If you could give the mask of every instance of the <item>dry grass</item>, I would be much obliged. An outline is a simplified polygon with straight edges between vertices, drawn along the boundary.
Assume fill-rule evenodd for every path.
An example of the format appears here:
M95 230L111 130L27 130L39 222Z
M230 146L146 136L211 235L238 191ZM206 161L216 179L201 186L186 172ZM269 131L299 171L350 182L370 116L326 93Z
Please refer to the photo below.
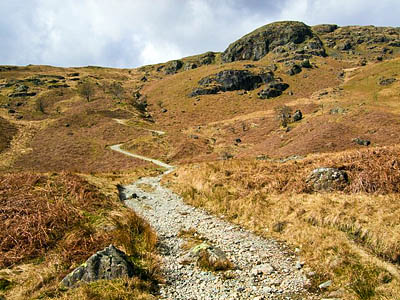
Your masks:
M400 209L399 195L400 179L399 164L400 146L350 151L327 155L314 155L302 160L282 163L248 160L236 160L183 166L166 179L176 191L180 192L188 203L205 208L213 213L224 215L234 222L245 226L266 237L274 237L287 242L294 248L301 249L300 255L307 265L317 272L313 277L314 287L328 279L333 279L334 285L331 290L343 287L347 290L346 299L370 299L365 295L370 295L372 299L393 299L400 296L398 285L400 278L399 265L400 250L398 242L400 235L398 224ZM311 170L319 166L338 167L349 173L350 183L342 193L310 193L305 181Z
M104 291L105 296L120 295L137 295L154 289L154 283L160 279L157 260L154 254L157 237L148 224L130 210L123 207L116 198L104 195L99 189L76 175L66 173L49 175L29 173L4 174L0 176L0 198L1 204L0 217L2 221L0 225L0 268L0 276L4 276L12 282L12 289L6 291L6 296L12 299L23 299L41 296L56 297L63 297L63 291L58 289L58 283L65 275L95 252L101 250L111 243L123 250L140 266L140 277L124 282L118 281L102 284L111 288ZM145 289L137 291L131 290L123 294L120 287L113 292L112 286L123 284L131 287L134 285ZM78 291L98 291L100 283L83 287ZM79 293L69 292L68 295L79 295ZM17 271L22 268L23 274ZM31 262L36 266L30 267Z
M12 139L17 132L17 129L11 124L6 120L2 118L0 118L0 153L9 148Z

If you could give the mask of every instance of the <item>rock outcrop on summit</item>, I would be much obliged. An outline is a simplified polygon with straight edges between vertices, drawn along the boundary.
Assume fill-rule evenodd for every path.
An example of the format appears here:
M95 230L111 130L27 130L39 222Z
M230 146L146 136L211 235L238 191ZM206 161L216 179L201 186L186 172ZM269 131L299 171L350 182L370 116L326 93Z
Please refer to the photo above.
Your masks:
M266 25L257 29L241 38L233 43L223 52L222 57L223 62L231 62L241 60L251 60L258 61L271 51L279 53L286 53L299 51L299 54L305 54L321 56L325 56L325 50L321 41L318 36L314 33L310 27L301 22L288 21L284 22L277 22Z

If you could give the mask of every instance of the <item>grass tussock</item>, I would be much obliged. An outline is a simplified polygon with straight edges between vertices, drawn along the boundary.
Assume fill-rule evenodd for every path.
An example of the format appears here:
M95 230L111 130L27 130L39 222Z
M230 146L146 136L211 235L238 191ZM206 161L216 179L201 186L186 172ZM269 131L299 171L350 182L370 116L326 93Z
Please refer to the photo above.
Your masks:
M98 293L109 299L127 299L128 295L140 295L143 291L143 299L152 299L144 297L150 290L154 291L155 282L160 279L157 259L154 253L157 240L154 232L146 222L113 198L104 194L96 187L77 175L66 173L48 175L29 173L0 175L0 242L0 271L0 275L11 281L13 288L6 291L5 297L12 296L12 300L40 297L52 298L57 297L65 298L64 291L58 289L58 284L62 278L94 253L112 244L126 252L140 271L137 278L85 285L76 292L70 291L67 298L80 295L85 299L94 299L91 295ZM136 290L132 287L143 287L143 290ZM129 289L125 292L121 291L123 286ZM24 272L18 272L22 268Z
M400 182L399 162L400 146L351 151L327 155L316 155L300 160L283 163L251 160L234 160L183 166L173 174L166 178L174 189L182 195L189 204L205 208L214 213L224 215L234 222L245 226L266 237L274 237L285 241L294 248L299 248L301 259L306 260L306 265L317 272L313 276L314 287L326 280L332 279L334 284L330 291L344 287L346 291L346 299L391 299L392 295L399 297L400 291L398 287L400 255L398 217L400 210L399 194ZM314 168L323 166L339 168L347 172L350 180L348 186L342 192L324 193L311 192L306 183L307 176Z

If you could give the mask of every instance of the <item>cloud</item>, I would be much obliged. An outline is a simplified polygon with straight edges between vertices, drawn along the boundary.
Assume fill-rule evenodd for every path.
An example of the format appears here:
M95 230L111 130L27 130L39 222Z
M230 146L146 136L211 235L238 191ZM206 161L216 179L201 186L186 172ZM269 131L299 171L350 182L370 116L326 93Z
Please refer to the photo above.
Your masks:
M0 4L0 9L3 13L0 20L1 64L47 64L59 66L71 66L98 65L116 67L133 67L145 64L156 63L209 51L222 51L232 42L261 25L280 20L300 20L309 24L336 23L340 25L357 24L396 25L400 9L398 0L367 1L363 0L285 0L281 1L239 0L159 0L155 1L135 0L64 0L61 5L59 1L47 0L29 0L25 1L3 0Z

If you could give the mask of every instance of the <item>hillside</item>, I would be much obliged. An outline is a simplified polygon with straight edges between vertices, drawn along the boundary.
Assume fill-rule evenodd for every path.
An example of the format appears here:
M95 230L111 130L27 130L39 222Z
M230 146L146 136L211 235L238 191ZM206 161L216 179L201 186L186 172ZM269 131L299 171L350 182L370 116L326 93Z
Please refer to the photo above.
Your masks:
M98 67L60 68L48 66L0 66L0 160L1 200L11 211L10 191L18 189L22 181L32 182L32 188L24 185L22 191L43 202L66 195L64 189L71 186L83 186L96 195L93 199L102 199L101 204L91 199L88 208L80 202L54 205L67 205L88 227L99 211L104 211L99 218L109 218L113 212L126 213L116 196L118 186L129 183L143 176L154 176L161 173L162 168L144 160L113 151L110 146L120 144L123 150L173 165L177 168L162 179L162 183L183 197L186 203L209 211L266 238L274 238L291 249L306 265L301 271L310 280L309 297L337 299L397 299L400 295L399 283L400 277L399 226L400 173L399 169L400 117L400 28L365 26L339 26L332 24L309 26L300 22L276 22L259 28L228 45L224 52L210 52L163 63L131 69L117 69ZM56 234L57 238L29 250L26 255L3 262L0 278L15 283L1 291L8 300L26 297L70 297L62 291L54 292L60 276L48 271L57 264L48 257L59 256L69 237ZM310 173L321 167L335 168L346 173L343 185L330 189L310 188ZM32 283L28 294L21 294L19 286L29 279L11 275L15 268L31 268L37 258L39 267L51 273L48 283ZM62 275L113 239L109 233L95 248L91 242L67 263L63 261ZM163 281L155 275L143 283L143 298L156 293L152 285ZM152 272L152 260L141 253L156 251L154 241L137 256L144 260L144 272ZM319 284L332 280L329 288L318 288ZM15 222L23 220L23 213L16 213ZM140 219L146 229L136 234L148 234L147 224ZM27 215L35 215L31 206L27 205ZM37 193L43 190L49 192L40 199ZM53 215L55 223L67 221ZM45 206L37 204L37 210L45 210ZM95 226L94 233L105 229ZM15 203L25 204L18 198Z

